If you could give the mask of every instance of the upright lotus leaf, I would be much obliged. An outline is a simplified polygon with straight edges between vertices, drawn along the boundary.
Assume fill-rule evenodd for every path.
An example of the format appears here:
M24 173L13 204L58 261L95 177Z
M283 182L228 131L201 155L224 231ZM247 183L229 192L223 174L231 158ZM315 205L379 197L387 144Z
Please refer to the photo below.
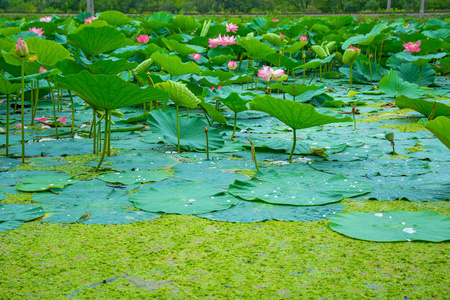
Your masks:
M175 51L180 55L184 57L188 56L190 54L201 53L207 51L204 47L192 45L188 45L184 44L172 39L167 39L163 38L162 40L170 51Z
M347 116L343 118L339 118L332 116L318 113L312 105L308 104L304 104L292 101L283 100L266 95L267 96L256 96L250 104L250 108L256 110L268 113L281 121L293 129L293 144L291 152L287 161L291 161L291 159L296 147L296 129L300 129L337 122L348 122L353 121L351 117Z
M179 126L177 126L177 117L172 109L166 108L164 113L160 110L155 110L150 113L149 124L152 132L163 136L165 142L170 144L177 145L179 140L180 149L181 148L188 150L206 150L207 147L204 132L205 127L208 127L209 147L211 149L217 149L223 147L224 143L224 140L219 131L215 128L207 126L207 125L202 119L193 117L189 118L179 118Z
M13 94L22 87L20 83L12 83L8 80L6 79L2 76L0 76L0 94L4 95L8 95Z
M405 63L397 67L396 71L402 79L408 82L413 83L419 85L419 82L423 86L429 86L435 82L435 71L431 65L427 64L422 67L419 67L411 63Z
M270 46L261 42L258 40L254 38L242 38L238 43L238 45L242 46L246 51L247 55L254 60L264 59L267 56L273 53L275 53L275 50Z
M422 33L426 36L433 39L447 39L450 35L450 28L439 28L439 29L432 31L431 30L423 31Z
M283 46L287 44L287 40L283 39L281 39L279 34L272 33L268 33L262 35L264 39L265 40L269 43L276 47L278 47Z
M117 11L103 11L105 12L101 12L98 18L100 20L104 20L109 24L115 27L116 27L128 24L132 21L131 20L128 16L121 12Z
M107 59L100 59L91 64L88 65L88 69L94 74L114 75L124 71L132 70L138 66L138 62L129 62L123 58L116 58L112 57Z
M310 47L317 55L320 59L324 59L330 55L329 51L327 51L327 48L319 45L314 45Z
M434 242L441 242L450 240L450 217L427 210L417 211L418 212L396 211L374 212L362 213L364 212L353 212L346 214L336 215L330 219L330 228L335 231L350 237L362 240L381 242L412 241L416 240Z
M149 86L141 88L133 84L129 83L114 75L95 75L91 74L87 71L83 71L79 73L63 76L59 75L55 78L56 82L62 87L69 89L95 109L100 111L107 110L109 111L136 104L158 100L168 99L168 92Z
M52 67L57 69L60 70L63 75L74 74L80 73L82 71L87 69L82 65L71 58L67 58L69 59L64 59L59 61L53 66Z
M42 28L43 31L45 36L48 37L56 30L57 30L58 25L56 23L52 22L46 22L37 21L33 22L29 22L25 23L21 26L21 30L24 31L29 31L29 29L34 27L37 28Z
M200 68L197 64L193 62L187 63L182 63L180 57L175 55L169 56L156 52L151 55L151 59L162 67L172 76L178 76L188 74L194 74L200 72Z
M434 134L438 137L438 138L446 147L450 149L450 120L448 117L440 116L433 120L426 123L425 126L428 129Z
M347 26L353 23L353 16L349 15L344 15L342 16L333 16L333 20L331 21L330 26L331 24L334 28L339 29L345 26Z
M182 33L182 32L186 33L190 33L195 30L201 27L200 23L193 20L191 16L189 16L177 15L170 26L174 32L178 33Z
M404 95L408 97L416 98L420 97L423 93L418 85L403 81L403 80L392 68L387 76L386 74L380 81L379 84L380 89L385 93L389 95L394 96Z
M299 103L291 101L283 100L267 95L255 97L250 104L250 108L256 110L268 113L281 121L293 129L300 129L332 123L343 122L348 122L352 121L352 118L348 116L339 118L334 116L322 114L318 113L313 105Z
M418 112L422 113L425 117L429 117L434 107L434 117L444 116L446 117L450 117L450 105L438 102L419 99L409 98L405 96L398 96L395 100L395 104L401 109L406 108L410 108Z
M417 66L421 67L425 65L430 61L433 59L439 59L446 56L448 54L445 52L440 52L436 54L431 54L419 56L415 56L410 53L411 52L405 51L407 52L401 52L394 54L397 58L405 60L412 63Z
M223 81L229 79L235 75L231 72L227 72L220 69L217 70L209 70L203 71L199 74L202 76L205 76L218 77L220 81Z
M263 173L259 173L250 180L244 181L237 180L229 186L229 193L235 196L248 201L261 201L276 204L305 206L320 205L337 202L347 197L353 197L371 192L372 188L368 185L360 181L349 179L341 175L336 175L332 176L321 172L310 170L304 173L300 173L296 170L284 171L281 168L280 173L273 170Z
M108 26L90 26L82 25L86 27L83 27L74 33L73 32L67 36L67 43L72 46L76 48L80 48L87 57L95 56L99 54L109 52L118 48L126 46L126 36L114 27Z
M332 54L324 59L314 59L309 61L305 64L300 65L294 68L293 69L293 70L300 69L315 69L322 65L322 64L329 63L335 56L334 52L333 54Z
M377 35L381 33L383 30L387 29L387 24L389 23L385 21L381 21L383 22L374 26L370 32L366 34L361 34L353 36L348 39L343 43L341 49L346 50L350 45L355 44L368 46L369 45L373 42Z
M280 53L273 53L269 55L264 59L264 60L279 68L284 67L287 69L292 69L302 64L302 62L298 61L295 60L287 56L279 54Z
M168 91L169 97L176 105L191 108L195 108L201 101L187 88L185 84L179 82L175 82L171 80L165 82L157 83L156 86L162 90Z

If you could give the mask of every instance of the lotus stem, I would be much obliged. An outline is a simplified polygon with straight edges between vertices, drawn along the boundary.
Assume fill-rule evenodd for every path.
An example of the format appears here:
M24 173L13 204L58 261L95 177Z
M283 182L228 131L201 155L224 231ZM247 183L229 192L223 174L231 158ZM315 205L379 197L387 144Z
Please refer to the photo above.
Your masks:
M89 137L90 139L92 136L93 140L93 152L95 155L96 151L96 130L94 130L94 129L96 125L96 114L93 108L93 118L90 130Z
M94 171L97 172L103 161L106 151L107 138L108 120L108 112L106 109L105 114L105 128L104 141L104 145L101 157L99 163L95 169Z
M293 129L293 144L291 152L288 159L288 162L291 162L292 157L295 149L296 143L296 131L297 130Z
M208 134L208 130L207 126L205 126L204 131L205 131L206 139L206 148L207 156L207 160L209 160L209 145Z
M259 172L259 168L256 157L256 153L254 144L247 136L246 139L250 142L251 148L252 159L254 160L256 170L258 171L256 172Z
M33 121L36 115L38 106L39 92L39 81L36 81L35 84L34 102L34 106L32 101L32 121ZM33 87L32 85L32 89L33 91Z
M103 146L108 148L107 149L108 153L107 154L109 158L111 155L111 126L112 122L111 120L112 114L109 114L107 118L104 120L107 122L108 126L107 130L104 134L108 136L107 142L108 141L107 145L105 145Z
M31 81L30 84L30 97L31 111L31 115L30 126L33 126L34 125L33 110L34 106L33 87L33 81Z
M230 141L233 140L237 125L237 112L235 112L234 119L234 126L232 135L230 139Z
M72 116L71 131L73 133L74 133L74 129L75 115L75 111L73 98L71 93L69 89L68 91L71 103Z
M354 126L354 131L356 131L356 117L354 112L352 113Z
M368 49L367 53L368 52L369 65L370 77L370 82L372 85L372 69L371 64L370 51L370 47L369 45L367 49Z
M353 62L350 62L350 67L349 82L349 87L352 87L352 74Z
M419 88L421 86L421 82L422 72L422 66L420 66L419 69Z
M176 105L177 122L177 152L180 153L180 132L179 115L179 107L180 106Z
M25 86L24 79L25 57L21 57L21 83L22 87L21 94L21 125L22 153L22 163L25 163L25 142L24 125L25 127L24 120L24 90Z
M322 82L322 63L319 68L319 72L320 82Z
M8 157L9 153L9 128L10 124L9 124L10 104L9 94L7 94L6 97L7 104L6 117L6 157Z
M53 106L54 121L56 136L57 139L59 139L58 130L56 114L56 110L54 96L53 89L49 80L47 80L50 90L50 95Z

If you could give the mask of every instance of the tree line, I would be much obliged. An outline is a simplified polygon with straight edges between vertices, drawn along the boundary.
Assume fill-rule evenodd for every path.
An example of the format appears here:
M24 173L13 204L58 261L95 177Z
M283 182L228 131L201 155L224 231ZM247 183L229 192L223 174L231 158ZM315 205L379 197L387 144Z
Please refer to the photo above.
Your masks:
M367 12L377 12L386 11L387 4L387 0L266 0L174 0L94 0L94 8L96 12L115 10L127 13L140 13L164 11L174 13L271 13L284 12L307 13L329 13L344 12L348 13ZM0 0L0 9L5 11L26 12L79 12L86 11L86 0ZM400 11L410 12L411 11L419 11L420 0L391 0L391 12ZM426 0L425 5L425 10L449 10L448 0Z

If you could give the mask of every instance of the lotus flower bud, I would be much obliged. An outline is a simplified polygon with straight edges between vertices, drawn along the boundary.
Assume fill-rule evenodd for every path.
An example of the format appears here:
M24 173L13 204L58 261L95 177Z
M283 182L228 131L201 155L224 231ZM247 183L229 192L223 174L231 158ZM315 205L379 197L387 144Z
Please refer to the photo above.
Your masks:
M386 134L385 137L388 141L393 142L394 138L394 133L391 132L391 133Z
M237 64L236 61L229 61L228 64L228 68L231 70L233 70L237 68Z
M29 54L29 50L27 45L25 41L24 41L22 37L19 37L19 39L15 47L15 52L18 56L23 57L27 56Z
M353 110L354 109L355 109L357 105L356 102L351 102L350 104Z

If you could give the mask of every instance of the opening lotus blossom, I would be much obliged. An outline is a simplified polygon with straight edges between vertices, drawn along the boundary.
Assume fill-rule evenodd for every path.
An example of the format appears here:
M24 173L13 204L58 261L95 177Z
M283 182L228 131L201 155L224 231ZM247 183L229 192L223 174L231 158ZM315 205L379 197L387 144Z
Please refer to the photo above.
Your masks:
M231 22L230 24L226 23L226 30L227 32L231 32L236 33L238 28L239 27L235 24L234 24Z
M39 21L44 22L51 22L52 20L52 16L46 16L41 18L40 17Z
M84 19L84 23L87 24L93 23L92 22L92 21L97 19L99 18L95 16L91 16L91 17Z
M258 72L257 76L261 78L265 81L269 81L272 79L278 79L278 77L282 76L286 75L285 74L284 70L278 69L279 70L275 70L267 66L263 66L263 69L259 69Z
M32 27L34 28L29 28L28 32L29 31L33 32L39 35L40 36L42 36L44 32L43 29L44 28L40 28Z
M227 35L222 37L220 33L219 36L217 38L213 39L209 39L209 43L210 43L207 47L214 48L220 45L224 47L228 46L229 45L237 44L237 42L235 38L235 36L231 36L231 37Z
M355 51L359 51L362 49L355 47L351 46L347 49Z
M420 52L420 47L421 41L419 41L415 43L409 42L407 44L403 44L404 49L403 52L408 51L412 54L414 52Z
M228 68L231 70L233 70L237 68L237 62L235 61L229 61L228 64Z
M276 22L278 22L280 20L276 18L272 19L271 20L271 21Z
M307 36L306 35L302 35L300 38L300 41L307 41Z
M47 69L42 66L40 66L39 73L43 73L49 71Z
M190 54L190 55L194 60L199 61L201 57L201 55L199 54Z
M148 35L140 35L136 38L138 43L143 44L144 44L148 43L149 39Z

